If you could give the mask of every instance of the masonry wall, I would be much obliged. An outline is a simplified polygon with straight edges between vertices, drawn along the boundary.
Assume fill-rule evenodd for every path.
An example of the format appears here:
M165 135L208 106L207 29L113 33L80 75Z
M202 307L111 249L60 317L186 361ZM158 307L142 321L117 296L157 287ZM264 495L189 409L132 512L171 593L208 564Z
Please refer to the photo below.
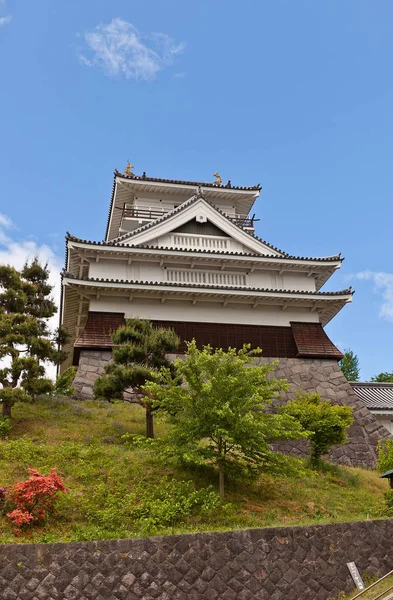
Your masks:
M351 591L354 586L345 563L355 561L361 575L382 576L393 568L393 520L301 527L265 529L108 541L62 544L0 545L0 597L4 600L251 600L325 600L336 597L340 591Z
M273 374L276 378L285 378L292 384L289 391L279 399L277 403L282 403L294 397L299 390L310 392L319 392L321 396L338 404L345 404L352 407L354 415L354 422L348 433L348 441L345 445L335 447L331 453L330 457L334 462L350 466L359 466L369 468L374 468L376 463L376 446L379 440L391 435L359 400L339 368L336 361L327 359L315 359L281 358ZM104 368L111 358L111 351L102 351L82 350L80 358L77 376L74 382L77 397L83 399L93 398L92 388L96 378L103 373ZM280 444L279 448L290 454L298 456L306 456L307 452L306 442L295 441ZM270 363L276 359L270 358L259 358L261 363Z

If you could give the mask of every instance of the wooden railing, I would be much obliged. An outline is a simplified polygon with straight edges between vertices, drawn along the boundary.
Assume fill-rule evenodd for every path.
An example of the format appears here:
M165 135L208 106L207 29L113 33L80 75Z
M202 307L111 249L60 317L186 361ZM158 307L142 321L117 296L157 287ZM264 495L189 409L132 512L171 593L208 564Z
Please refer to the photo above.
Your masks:
M154 220L159 218L165 215L168 211L161 210L157 210L134 208L123 208L122 217L126 218L144 220ZM234 214L226 214L233 222L242 227L249 228L254 228L254 217L249 217L248 215Z

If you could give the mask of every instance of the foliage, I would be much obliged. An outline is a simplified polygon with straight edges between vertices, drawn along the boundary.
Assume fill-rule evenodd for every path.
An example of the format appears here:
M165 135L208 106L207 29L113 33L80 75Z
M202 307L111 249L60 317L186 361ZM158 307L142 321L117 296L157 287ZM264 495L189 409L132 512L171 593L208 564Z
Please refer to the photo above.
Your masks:
M385 439L379 441L377 446L378 462L378 469L383 472L393 469L393 439Z
M283 414L290 415L299 422L304 429L309 432L309 437L311 450L311 454L310 458L313 468L319 468L321 465L321 457L326 454L333 445L342 444L346 441L346 434L347 430L353 421L352 410L349 406L332 405L330 401L321 399L320 395L316 393L302 395L294 400L289 402L278 410Z
M0 494L0 543L38 543L127 538L145 536L151 525L129 513L160 490L163 481L192 481L196 491L205 490L216 483L217 467L208 463L190 469L168 460L160 448L148 449L150 445L164 440L169 427L162 418L156 421L157 439L151 440L144 439L145 413L142 407L121 402L111 403L88 400L82 402L71 399L46 396L37 399L34 404L17 403L14 407L13 428L7 441L0 440L0 488L9 487L17 480L24 480L26 465L32 465L41 473L48 473L49 466L56 465L62 479L67 482L67 494L59 493L56 505L56 517L45 522L23 529L16 536L6 516L15 506L3 507ZM225 505L220 504L207 515L197 507L188 514L150 527L157 535L279 526L304 525L326 522L364 520L378 515L388 483L372 471L344 467L316 472L310 469L306 461L274 452L256 480L227 481ZM122 437L126 432L147 442L146 447L125 443ZM157 499L157 511L161 502Z
M377 375L372 377L371 376L371 381L375 382L386 383L393 383L393 372L382 372Z
M72 387L72 383L75 378L77 371L77 367L72 366L67 369L60 375L57 376L56 379L52 394L55 396L62 396L68 397L73 396L76 388Z
M359 381L360 375L359 359L355 353L351 350L348 349L344 351L344 357L339 361L339 365L344 375L348 381Z
M170 368L170 363L166 358L167 353L176 351L180 340L173 330L153 327L150 321L135 318L126 320L126 324L118 329L111 337L114 344L113 353L113 362L106 366L104 375L96 380L94 387L94 394L96 398L102 398L110 401L123 398L123 392L131 388L133 392L132 402L138 403L146 409L146 437L154 437L152 407L148 394L143 388L145 383L154 378L154 373L162 367Z
M35 469L29 468L30 477L24 481L15 483L14 485L7 489L5 496L7 502L11 503L15 508L5 515L11 520L15 527L19 528L39 522L43 522L49 516L54 514L56 496L59 491L65 493L66 491L62 481L57 473L55 468L52 468L47 476L41 474Z
M278 439L292 439L304 436L299 425L291 416L264 411L277 392L289 388L284 380L268 379L267 375L273 371L275 365L256 365L254 358L259 351L250 352L250 347L246 345L240 350L230 349L226 352L221 349L215 350L206 345L201 352L194 341L188 344L188 349L184 359L178 359L174 364L175 378L169 369L163 369L155 381L148 382L145 387L155 407L165 414L172 427L169 437L170 444L185 461L213 463L218 467L220 495L224 497L224 471L241 468L242 474L255 474L271 455L270 444Z
M52 388L52 382L45 377L45 360L57 364L64 360L64 355L57 347L66 337L60 329L53 335L48 326L48 319L56 313L57 309L51 297L52 286L48 283L49 273L47 265L41 266L36 258L30 263L26 263L21 271L9 266L0 266L0 358L5 360L5 365L0 370L0 401L3 407L3 416L11 417L11 407L18 401L29 401L41 394L48 393Z
M12 427L10 419L6 417L0 417L0 438L7 438L10 433L12 429Z

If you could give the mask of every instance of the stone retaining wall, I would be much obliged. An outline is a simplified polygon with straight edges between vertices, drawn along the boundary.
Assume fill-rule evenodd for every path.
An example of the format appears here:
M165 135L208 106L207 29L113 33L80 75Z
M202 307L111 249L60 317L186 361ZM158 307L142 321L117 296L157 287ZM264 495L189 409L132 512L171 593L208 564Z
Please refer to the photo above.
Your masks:
M273 376L279 378L285 378L292 384L290 390L282 396L278 402L283 402L293 398L299 390L310 392L319 392L322 397L339 404L346 404L352 407L354 412L354 423L349 430L349 441L344 445L336 447L331 453L330 458L334 461L341 464L371 468L375 468L376 458L375 448L379 440L387 437L391 437L389 432L381 425L357 397L342 373L336 361L327 359L315 359L281 358ZM102 374L106 365L111 359L111 351L99 351L85 350L81 352L78 371L74 383L77 398L86 399L93 397L93 384L97 377ZM307 449L305 442L297 442L282 443L279 447L291 454L305 457ZM270 358L260 358L260 363L270 363L276 359Z
M270 600L325 600L336 597L340 591L351 591L354 587L346 563L354 560L361 575L382 576L393 568L393 520L302 527L266 529L121 540L64 544L0 545L0 597L4 600Z

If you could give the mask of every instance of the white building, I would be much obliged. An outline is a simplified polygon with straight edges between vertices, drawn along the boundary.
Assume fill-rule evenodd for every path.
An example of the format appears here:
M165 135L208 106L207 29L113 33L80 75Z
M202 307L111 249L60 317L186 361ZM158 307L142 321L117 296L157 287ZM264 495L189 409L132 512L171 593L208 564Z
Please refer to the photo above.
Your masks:
M89 241L67 234L67 252L62 291L61 321L71 335L67 348L69 356L61 369L78 362L81 349L105 349L111 346L110 332L128 317L138 316L175 329L183 341L195 338L199 344L210 344L216 347L240 346L246 342L263 348L264 356L285 357L313 357L339 359L342 355L325 334L323 327L353 298L351 289L334 292L323 292L323 285L341 265L340 255L319 258L297 257L280 250L255 235L252 208L260 193L260 186L235 187L230 184L176 181L116 172L104 242Z

